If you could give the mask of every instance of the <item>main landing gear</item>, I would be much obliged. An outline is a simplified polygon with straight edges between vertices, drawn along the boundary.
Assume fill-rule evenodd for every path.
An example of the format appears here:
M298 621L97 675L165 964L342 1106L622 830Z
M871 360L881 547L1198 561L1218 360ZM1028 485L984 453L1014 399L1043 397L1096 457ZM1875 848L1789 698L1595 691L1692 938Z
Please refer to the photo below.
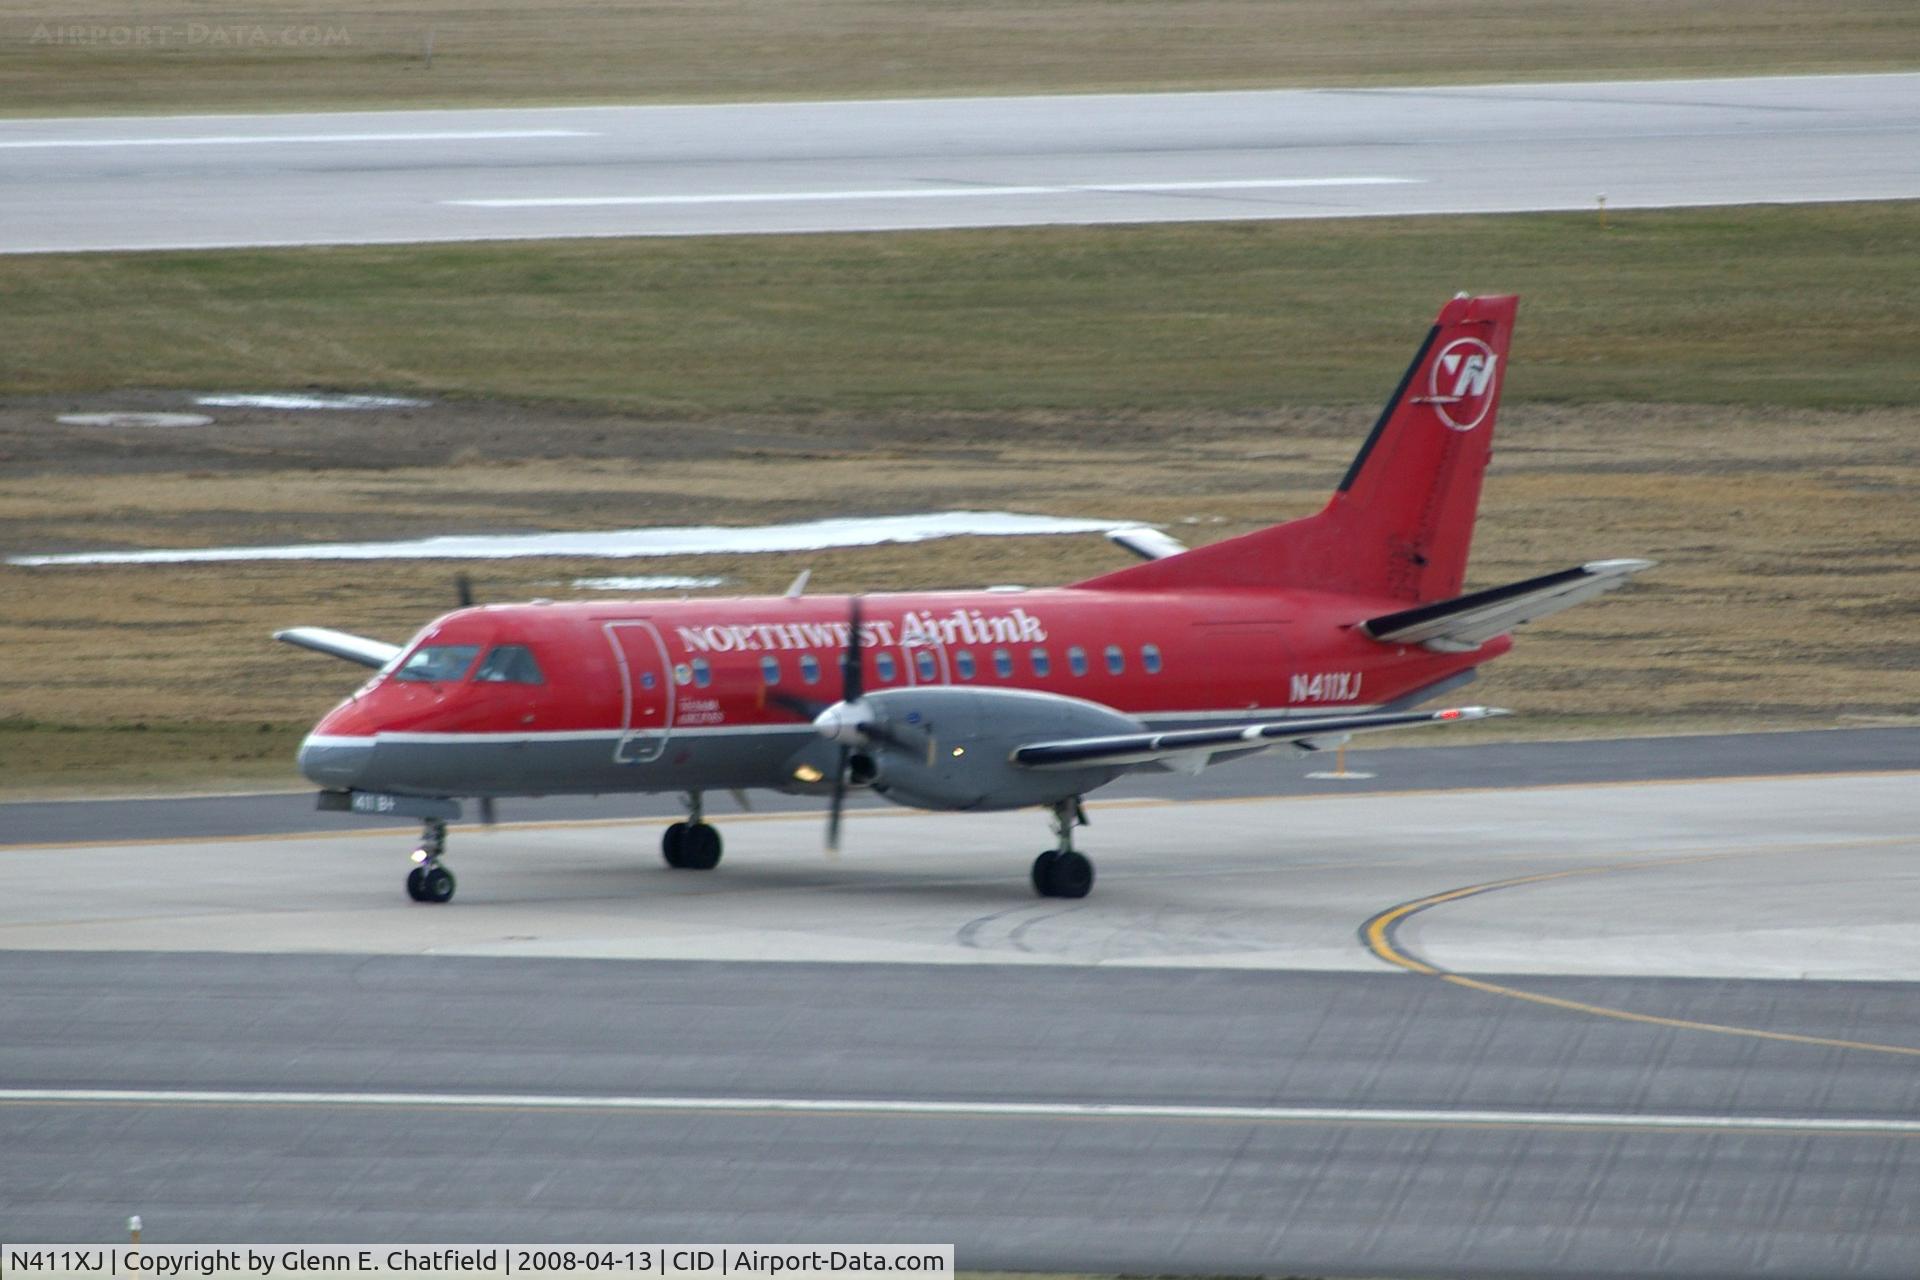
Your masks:
M701 792L687 793L688 820L669 825L662 837L662 856L671 868L692 870L711 870L720 863L723 847L720 832L703 820L703 806Z
M1053 824L1057 839L1056 847L1042 852L1033 864L1031 880L1040 896L1075 899L1087 896L1094 882L1094 868L1089 859L1072 848L1072 833L1075 827L1090 825L1078 797L1055 803L1053 807Z
M411 856L416 866L408 873L406 884L409 897L416 902L445 903L453 897L456 882L452 874L440 861L445 852L446 836L446 822L440 819L428 819L424 821L421 843Z

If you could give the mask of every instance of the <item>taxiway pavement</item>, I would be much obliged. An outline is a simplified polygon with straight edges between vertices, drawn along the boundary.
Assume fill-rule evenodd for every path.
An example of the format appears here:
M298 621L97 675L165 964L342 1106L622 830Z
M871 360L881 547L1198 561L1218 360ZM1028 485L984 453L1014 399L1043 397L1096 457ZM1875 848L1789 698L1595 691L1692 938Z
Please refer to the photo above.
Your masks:
M1073 903L1034 896L1027 867L1050 837L1035 812L951 816L892 809L851 813L841 856L828 859L814 814L743 815L720 821L727 857L715 873L673 872L658 857L659 819L521 825L453 833L447 860L461 884L450 910L421 909L400 891L414 834L406 830L0 849L0 949L282 951L667 959L1050 964L1380 970L1384 963L1356 934L1377 913L1436 894L1523 878L1525 882L1410 914L1395 926L1403 943L1436 964L1459 971L1884 979L1920 978L1920 935L1910 928L1920 837L1910 823L1916 771L1640 784L1178 801L1143 798L1090 803L1093 825L1080 836L1101 877L1091 898Z
M1496 212L1609 208L1920 198L1920 74L1447 87L628 107L0 121L0 252L361 243L636 235L688 235Z
M1552 786L1568 784L1920 770L1920 729L1890 727L1779 733L1698 735L1415 747L1375 747L1364 738L1347 753L1348 778L1333 780L1310 776L1334 769L1334 756L1268 755L1211 769L1197 777L1150 773L1127 777L1098 793L1099 798L1202 799ZM307 832L328 833L391 826L391 820L317 811L311 790L274 793L0 802L0 844L168 840ZM503 800L499 808L510 823L677 817L682 803L674 794ZM818 802L757 792L749 799L756 812L821 811ZM716 821L725 822L734 802L715 795ZM886 809L884 801L855 795L853 805Z

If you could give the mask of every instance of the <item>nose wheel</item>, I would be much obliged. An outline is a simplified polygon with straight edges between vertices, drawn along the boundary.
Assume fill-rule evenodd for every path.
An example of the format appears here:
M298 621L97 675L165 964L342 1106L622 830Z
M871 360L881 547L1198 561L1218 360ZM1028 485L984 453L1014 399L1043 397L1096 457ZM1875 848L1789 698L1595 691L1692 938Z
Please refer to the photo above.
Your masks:
M1088 820L1078 797L1055 804L1053 821L1057 839L1056 847L1042 852L1032 866L1032 882L1037 893L1044 897L1075 899L1087 897L1094 882L1094 868L1090 860L1072 848L1072 833L1075 827L1088 825Z
M445 821L430 818L424 824L421 842L412 855L415 864L406 878L407 894L413 901L427 903L445 903L452 898L456 885L455 877L440 860L445 851L446 835Z
M689 870L711 870L719 864L723 850L723 843L718 829L704 822L701 793L693 792L687 796L689 820L671 824L662 835L662 856L671 868Z

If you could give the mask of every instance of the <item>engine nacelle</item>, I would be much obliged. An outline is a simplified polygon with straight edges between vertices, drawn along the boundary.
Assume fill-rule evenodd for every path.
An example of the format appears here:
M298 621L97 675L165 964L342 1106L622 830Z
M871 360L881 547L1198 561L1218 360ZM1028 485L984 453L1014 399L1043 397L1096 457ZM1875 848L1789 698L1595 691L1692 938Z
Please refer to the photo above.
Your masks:
M1144 724L1110 708L1084 700L1027 690L929 686L872 691L865 697L878 719L907 741L931 740L931 754L877 742L862 751L874 764L873 789L898 804L934 810L1001 810L1048 804L1092 791L1125 771L1112 766L1067 770L1033 770L1014 765L1009 757L1016 748L1039 741L1140 732Z

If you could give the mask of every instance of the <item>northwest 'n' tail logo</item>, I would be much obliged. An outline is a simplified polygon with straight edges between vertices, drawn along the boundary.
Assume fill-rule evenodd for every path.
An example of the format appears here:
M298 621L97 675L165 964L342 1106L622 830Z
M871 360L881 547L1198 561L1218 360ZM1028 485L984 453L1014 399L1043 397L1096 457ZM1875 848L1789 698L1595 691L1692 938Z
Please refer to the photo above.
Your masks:
M1430 369L1428 401L1445 427L1464 432L1473 429L1486 417L1491 405L1498 356L1486 343L1476 338L1459 338L1448 344L1435 358Z

